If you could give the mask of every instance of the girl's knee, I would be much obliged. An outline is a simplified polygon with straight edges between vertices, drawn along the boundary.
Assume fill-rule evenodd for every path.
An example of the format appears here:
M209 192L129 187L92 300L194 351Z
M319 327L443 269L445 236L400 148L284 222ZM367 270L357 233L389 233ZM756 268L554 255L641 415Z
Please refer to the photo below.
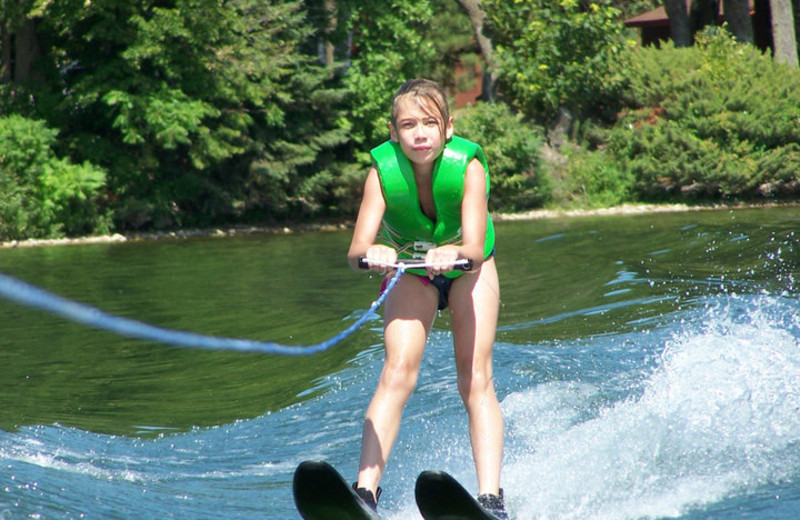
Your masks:
M402 364L386 364L381 375L380 382L385 390L393 393L409 395L413 392L417 382L418 372L415 368Z
M468 406L473 402L482 402L488 394L494 395L494 388L493 379L490 372L486 371L471 371L468 373L458 375L458 387L463 403Z

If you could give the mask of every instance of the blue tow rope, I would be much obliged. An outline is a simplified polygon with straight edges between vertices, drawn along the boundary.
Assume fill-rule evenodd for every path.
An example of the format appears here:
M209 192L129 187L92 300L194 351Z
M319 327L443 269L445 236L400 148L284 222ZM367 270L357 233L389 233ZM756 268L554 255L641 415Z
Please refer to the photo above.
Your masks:
M405 265L398 265L396 274L391 278L384 291L363 315L350 326L335 336L318 344L306 346L296 346L236 338L226 338L204 335L183 331L166 329L107 313L95 308L59 296L40 288L4 274L0 274L0 296L26 306L46 311L72 321L125 336L189 348L252 352L283 355L311 355L327 350L351 335L374 314L394 287L405 270Z

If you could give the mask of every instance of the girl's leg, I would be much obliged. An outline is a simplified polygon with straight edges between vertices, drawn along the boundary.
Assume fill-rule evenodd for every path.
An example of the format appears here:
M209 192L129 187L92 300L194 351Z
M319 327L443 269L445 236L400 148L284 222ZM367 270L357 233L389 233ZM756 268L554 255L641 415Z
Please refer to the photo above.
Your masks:
M499 283L494 259L488 259L477 273L468 273L455 280L452 285L449 298L453 330L459 392L468 412L470 436L479 484L479 494L499 494L504 432L503 416L494 389L492 369L492 354L499 310Z
M399 429L403 409L415 386L424 349L438 304L438 292L432 285L426 286L413 275L404 275L386 300L384 333L385 351L385 360L376 391L367 410L362 435L362 444L358 485L375 493Z

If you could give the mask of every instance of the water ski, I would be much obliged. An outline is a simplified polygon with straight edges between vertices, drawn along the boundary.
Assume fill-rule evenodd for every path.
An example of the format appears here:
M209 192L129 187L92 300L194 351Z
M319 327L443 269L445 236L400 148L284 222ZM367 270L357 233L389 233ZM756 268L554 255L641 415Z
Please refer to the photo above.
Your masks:
M338 472L329 463L322 461L304 461L296 469L293 481L293 493L296 506L303 519L308 520L380 520L379 515L365 504L355 493L352 488Z
M415 491L416 502L424 520L499 520L495 516L482 507L472 495L453 477L442 471L425 471L419 475L416 482Z

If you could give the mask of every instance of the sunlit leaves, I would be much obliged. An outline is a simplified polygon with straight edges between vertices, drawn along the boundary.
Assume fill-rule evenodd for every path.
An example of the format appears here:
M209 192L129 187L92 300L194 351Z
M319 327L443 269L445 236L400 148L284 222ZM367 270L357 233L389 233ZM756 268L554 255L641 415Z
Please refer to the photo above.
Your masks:
M797 167L800 162L800 101L800 75L796 70L775 63L769 55L762 55L750 45L738 43L727 32L712 30L698 36L695 47L687 48L638 49L631 54L631 88L626 91L625 100L629 107L610 135L609 148L626 168L636 176L639 195L646 198L675 197L725 197L790 196L800 191L800 179Z
M102 216L96 211L94 199L105 182L105 172L89 163L75 164L66 159L57 157L52 148L56 140L57 132L43 123L16 115L0 118L0 191L3 195L0 199L0 240L35 238L49 238L62 236L66 233L83 233L105 225Z
M540 0L521 1L510 4L503 0L486 0L484 4L489 18L496 47L497 72L504 92L530 116L547 120L562 106L580 114L593 115L603 111L603 106L627 80L620 71L624 69L622 35L622 25L618 10L607 0L592 2L573 0L544 1Z

